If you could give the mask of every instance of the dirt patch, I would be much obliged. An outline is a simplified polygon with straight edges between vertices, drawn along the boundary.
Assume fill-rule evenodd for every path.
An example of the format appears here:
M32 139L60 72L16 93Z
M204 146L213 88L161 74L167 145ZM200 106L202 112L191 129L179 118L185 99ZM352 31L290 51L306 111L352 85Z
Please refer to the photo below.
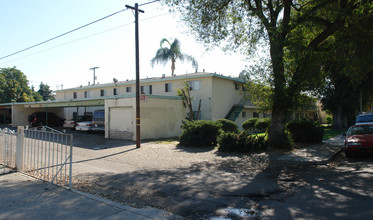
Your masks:
M216 215L218 210L229 207L255 209L258 201L268 199L284 200L299 188L305 184L297 174L299 167L290 167L285 164L274 162L276 158L282 155L280 151L271 154L265 153L236 154L222 153L213 148L183 148L176 145L176 143L164 144L147 143L137 150L127 149L126 154L118 154L124 150L120 148L100 150L100 154L106 161L100 161L104 167L106 163L116 163L121 166L131 166L132 170L112 173L95 172L91 173L80 173L74 178L73 188L89 193L98 195L123 204L135 207L149 206L163 209L190 219L201 219Z

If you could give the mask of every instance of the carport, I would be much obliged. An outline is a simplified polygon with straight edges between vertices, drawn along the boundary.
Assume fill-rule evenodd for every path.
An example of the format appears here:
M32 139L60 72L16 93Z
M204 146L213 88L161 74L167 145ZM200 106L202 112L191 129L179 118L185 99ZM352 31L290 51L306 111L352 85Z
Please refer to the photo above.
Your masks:
M105 110L105 137L114 139L135 140L135 123L136 119L135 114L135 95L119 95L107 97L63 100L44 101L40 102L16 103L9 103L0 105L11 110L11 126L23 126L28 125L28 116L35 112L51 112L58 116L66 119L66 110L68 108L76 108L77 114L80 107L99 107ZM141 103L141 139L147 139L175 137L181 133L181 124L186 115L186 111L182 103L182 98L174 96L148 95Z
M102 97L97 99L81 100L58 100L37 102L15 103L9 103L1 105L2 107L11 109L11 122L12 126L24 126L29 124L27 117L31 114L35 112L50 112L55 114L60 117L65 118L65 108L70 107L76 107L78 111L79 107L86 107L97 106L104 107L105 101Z

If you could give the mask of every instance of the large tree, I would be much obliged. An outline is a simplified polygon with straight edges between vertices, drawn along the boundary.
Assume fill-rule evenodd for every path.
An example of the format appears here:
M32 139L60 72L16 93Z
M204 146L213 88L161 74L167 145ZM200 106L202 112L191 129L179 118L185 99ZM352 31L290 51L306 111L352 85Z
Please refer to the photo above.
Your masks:
M45 84L42 81L39 86L39 90L36 92L41 95L44 101L50 100L54 100L55 99L53 93L53 91L51 90L49 85Z
M373 93L373 89L371 85L373 81L373 68L371 64L373 61L373 10L373 3L367 2L363 4L356 5L348 16L343 26L320 45L314 52L308 61L310 67L305 71L309 74L320 76L325 80L313 83L315 84L322 83L316 93L321 99L324 109L329 110L333 115L333 126L336 128L343 128L347 127L353 123L355 114L360 110L360 106L359 99L362 94L363 105L369 100L369 96ZM292 43L290 47L294 51L298 51L294 48L305 46L304 39L310 39L315 31L323 27L322 23L317 23L313 22L297 28L292 34ZM332 10L325 10L321 12L317 12L329 16L337 13ZM290 59L295 61L300 57L297 53L292 53Z
M171 61L171 67L172 75L174 75L175 67L176 69L175 64L177 60L184 62L184 60L191 62L194 68L198 68L198 62L191 56L183 53L182 54L179 40L175 38L173 42L171 44L170 41L165 38L163 38L160 42L160 47L157 51L155 56L151 61L152 66L159 63L164 64L164 65L170 61ZM168 46L168 47L163 45L167 42Z
M313 76L306 71L310 67L308 61L313 52L331 35L344 25L346 18L356 5L364 2L357 0L259 0L203 0L199 1L179 0L163 0L169 5L180 11L184 20L199 39L206 43L218 45L222 42L229 42L229 47L233 49L242 48L248 55L253 52L263 39L268 45L272 68L271 77L273 91L272 106L272 122L269 137L269 147L286 147L285 124L290 113L294 110L294 106L303 90L309 89L313 82ZM323 24L322 28L317 29L313 34L297 52L299 56L297 62L287 66L288 61L285 56L291 35L294 30L304 24L313 22ZM336 13L330 14L321 12L331 10Z
M38 101L34 98L38 96L36 96L34 91L28 87L28 81L26 75L22 72L14 67L12 68L0 68L0 103L26 102Z

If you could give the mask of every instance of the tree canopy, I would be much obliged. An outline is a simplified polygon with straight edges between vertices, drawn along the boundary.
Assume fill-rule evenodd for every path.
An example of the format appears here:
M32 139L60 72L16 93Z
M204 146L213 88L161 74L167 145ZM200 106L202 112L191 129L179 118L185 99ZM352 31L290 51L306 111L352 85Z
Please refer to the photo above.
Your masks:
M158 49L154 58L152 58L151 63L152 65L160 63L165 65L168 61L171 61L171 67L172 75L174 75L175 67L176 69L175 64L177 60L184 62L184 60L191 62L194 68L198 68L198 62L192 56L185 54L184 55L181 51L180 43L178 39L174 39L174 40L171 44L170 41L165 38L163 38L160 42L160 48ZM164 43L167 43L169 47L164 47Z
M296 104L303 91L311 89L319 77L312 74L310 62L312 56L328 38L345 25L346 21L354 10L363 4L369 4L369 1L359 0L282 0L249 0L245 1L233 0L203 0L199 1L179 0L163 0L167 4L181 12L183 19L190 27L196 37L206 43L218 45L222 42L228 42L227 46L232 49L240 49L247 54L252 54L263 41L268 44L272 70L270 74L272 90L272 122L269 137L269 147L286 147L285 124L289 114L296 108ZM316 23L318 27L312 30L306 39L297 39L297 32L304 26L311 26ZM297 45L294 41L303 43Z
M39 86L39 90L36 92L42 96L42 100L46 101L50 100L54 100L55 99L53 93L54 92L50 89L49 85L45 84L42 81Z
M320 45L314 52L308 61L308 67L305 71L310 75L316 76L312 82L316 88L316 95L321 99L324 109L329 111L334 115L333 126L336 128L344 128L350 126L353 122L356 114L360 109L360 95L362 95L362 102L363 106L368 102L373 91L371 84L373 81L373 68L371 64L373 61L373 4L368 2L365 4L359 4L355 5L344 21L344 25ZM325 24L317 23L310 23L297 28L293 32L291 50L296 51L296 47L304 46L304 39L309 39L315 31L319 30ZM322 11L323 16L334 16L335 12L331 9ZM295 62L300 57L298 53L293 53L288 57Z
M0 103L26 102L40 101L38 96L35 91L34 91L28 87L28 81L26 75L22 72L14 67L12 68L0 68Z

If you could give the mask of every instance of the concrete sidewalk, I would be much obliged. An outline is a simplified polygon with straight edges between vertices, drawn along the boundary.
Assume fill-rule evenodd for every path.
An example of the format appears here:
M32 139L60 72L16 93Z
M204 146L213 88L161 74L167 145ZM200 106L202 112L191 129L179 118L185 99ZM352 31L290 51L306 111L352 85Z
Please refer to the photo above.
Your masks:
M319 165L327 164L336 154L343 150L344 146L344 135L338 135L319 144L313 145L302 149L296 150L289 154L282 156L277 159L278 161L287 163L296 164Z
M0 219L80 219L103 219L107 220L126 219L179 219L183 218L162 210L151 208L142 208L138 209L126 206L95 196L73 190L71 191L64 188L52 185L46 190L48 183L43 182L19 173L12 173L8 174L0 175Z

